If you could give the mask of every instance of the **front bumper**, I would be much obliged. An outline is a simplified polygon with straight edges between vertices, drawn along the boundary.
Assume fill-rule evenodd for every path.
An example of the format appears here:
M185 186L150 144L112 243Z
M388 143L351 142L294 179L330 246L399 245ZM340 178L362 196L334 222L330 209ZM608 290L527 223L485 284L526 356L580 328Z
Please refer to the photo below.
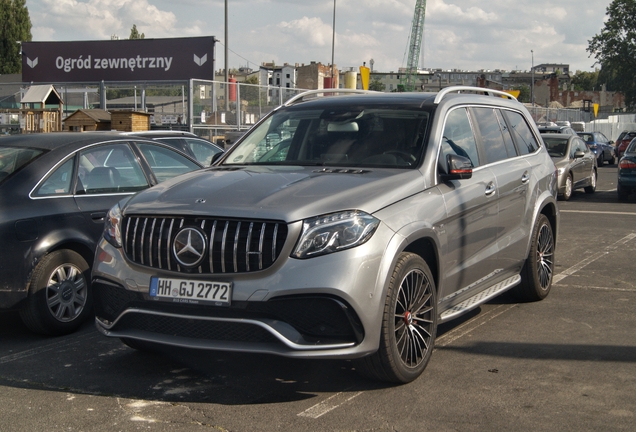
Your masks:
M140 266L128 261L121 251L102 239L99 243L93 268L93 288L95 295L96 327L105 336L135 339L181 347L230 351L267 353L293 357L328 358L351 358L363 356L376 351L378 347L386 281L378 276L386 248L394 233L382 223L368 242L355 248L314 258L301 260L290 258L291 242L275 264L267 270L243 274L192 275L191 277L232 283L233 289L231 306L184 304L156 300L149 296L149 283L152 276L175 277L171 272Z

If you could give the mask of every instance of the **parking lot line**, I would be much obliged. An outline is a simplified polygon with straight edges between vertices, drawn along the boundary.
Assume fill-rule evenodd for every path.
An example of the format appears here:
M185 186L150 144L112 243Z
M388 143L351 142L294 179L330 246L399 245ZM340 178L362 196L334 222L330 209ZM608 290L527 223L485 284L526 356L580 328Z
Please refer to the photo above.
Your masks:
M615 215L629 215L636 216L636 212L621 212L603 211L599 211L577 210L560 210L561 213L575 213L594 214Z
M340 392L333 395L321 402L296 415L296 416L313 418L315 419L333 410L362 394L363 392L358 392L352 395L346 392Z
M599 252L583 260L578 263L555 276L554 277L552 283L555 284L559 283L560 281L569 276L574 274L586 266L604 256L614 250L619 246L625 244L630 241L636 238L636 233L631 233L613 244L606 247L605 250Z

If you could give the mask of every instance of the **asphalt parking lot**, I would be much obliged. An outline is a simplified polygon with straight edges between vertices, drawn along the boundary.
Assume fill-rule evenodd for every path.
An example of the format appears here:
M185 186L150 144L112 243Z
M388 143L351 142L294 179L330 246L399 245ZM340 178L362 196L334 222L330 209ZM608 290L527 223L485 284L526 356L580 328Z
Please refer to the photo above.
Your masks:
M0 313L0 431L126 431L130 430L307 431L461 431L484 430L553 431L634 430L636 421L636 269L633 264L636 251L636 197L619 204L616 193L616 165L599 168L598 190L593 196L577 190L569 202L560 202L561 224L558 236L555 278L551 294L543 302L519 304L504 294L468 315L440 327L435 352L424 375L411 384L391 387L359 378L348 361L289 360L281 357L171 350L156 354L140 353L98 334L90 322L73 335L48 339L28 333L15 313Z

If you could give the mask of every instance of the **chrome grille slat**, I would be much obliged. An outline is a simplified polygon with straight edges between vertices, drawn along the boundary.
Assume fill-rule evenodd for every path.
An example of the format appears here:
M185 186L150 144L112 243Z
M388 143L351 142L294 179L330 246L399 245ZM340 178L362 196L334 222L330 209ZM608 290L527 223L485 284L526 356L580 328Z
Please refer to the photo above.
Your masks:
M153 219L149 239L150 239L149 252L149 263L150 267L153 267L153 251L152 247L154 236L154 231L156 223L156 219Z
M141 260L141 264L143 265L145 264L144 259L144 250L145 237L146 229L148 221L148 218L145 218L142 229L141 233L141 237L140 248L141 248L140 252Z
M166 255L167 260L168 270L172 270L171 265L171 258L170 260L171 255L170 250L171 250L170 245L170 240L172 237L172 232L174 224L175 219L172 219L170 225L168 233L167 248L167 257Z
M135 225L133 233L132 251L133 253L133 261L136 261L136 246L137 230L139 222L139 218L136 218Z
M226 245L227 233L229 226L229 221L227 221L224 229L221 246L221 267L222 273L226 273L225 266L225 255Z
M162 219L161 226L160 224L160 229L158 241L158 265L159 269L163 269L162 265L161 254L161 250L163 234L164 226L166 219Z
M249 226L248 234L247 238L246 247L246 269L249 273L250 269L250 265L249 261L250 255L250 251L251 239L253 228L254 223L252 221Z
M217 225L217 221L215 220L212 227L209 244L209 261L210 273L214 273L213 253L215 241L216 229Z
M266 223L263 223L262 225L259 242L259 251L258 249L259 255L259 270L263 268L263 244L266 225Z
M257 221L217 218L200 216L164 217L156 217L143 215L125 216L123 221L125 236L123 240L125 254L129 259L142 266L186 274L228 274L250 272L263 270L273 265L280 255L287 236L287 225L283 222L255 220ZM181 229L186 227L193 227L202 231L208 243L204 252L209 255L195 267L189 267L177 264L174 257L174 239Z
M238 244L240 232L241 222L238 222L234 239L233 256L234 272L237 273L238 271L238 261L237 257L238 253Z

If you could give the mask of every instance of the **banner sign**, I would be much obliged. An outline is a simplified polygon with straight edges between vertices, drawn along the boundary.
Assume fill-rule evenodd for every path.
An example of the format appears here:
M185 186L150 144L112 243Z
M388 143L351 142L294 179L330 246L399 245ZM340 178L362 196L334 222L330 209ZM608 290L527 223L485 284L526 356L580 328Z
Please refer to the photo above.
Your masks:
M215 57L215 36L186 38L117 40L99 41L41 42L22 42L22 76L23 82L45 83L64 82L123 81L214 79Z

